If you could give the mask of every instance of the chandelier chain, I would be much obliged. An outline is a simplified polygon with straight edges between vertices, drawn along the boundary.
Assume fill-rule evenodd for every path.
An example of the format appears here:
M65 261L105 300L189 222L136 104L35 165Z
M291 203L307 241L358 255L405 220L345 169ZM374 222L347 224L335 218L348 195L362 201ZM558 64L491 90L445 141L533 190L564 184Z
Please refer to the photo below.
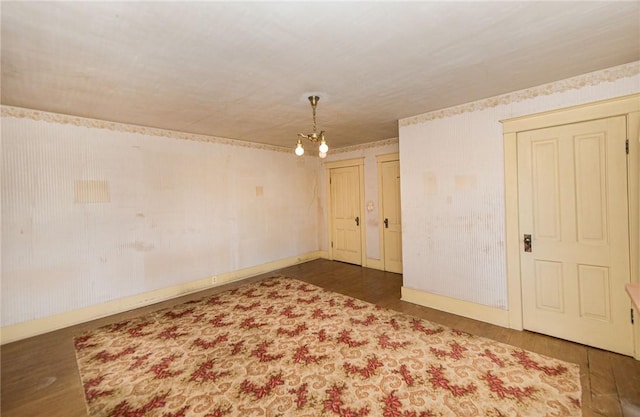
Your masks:
M296 155L301 156L304 154L304 148L301 139L306 139L310 141L315 143L320 142L319 148L319 157L324 158L327 156L328 146L325 140L324 135L324 131L321 131L318 135L317 130L317 118L316 109L319 98L318 96L309 96L308 98L312 108L313 128L313 132L310 134L298 133L298 139L297 144L295 150Z
M312 103L313 125L313 129L314 135L316 132L316 104L314 103Z

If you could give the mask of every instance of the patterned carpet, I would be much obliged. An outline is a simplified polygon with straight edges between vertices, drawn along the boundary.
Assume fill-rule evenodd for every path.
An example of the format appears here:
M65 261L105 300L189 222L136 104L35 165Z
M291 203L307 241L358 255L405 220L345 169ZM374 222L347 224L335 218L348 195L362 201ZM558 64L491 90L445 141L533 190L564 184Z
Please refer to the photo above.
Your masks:
M581 416L581 390L578 366L385 309L286 277L276 277L213 296L91 331L75 338L76 354L90 416L139 417L308 416L381 417L514 416Z

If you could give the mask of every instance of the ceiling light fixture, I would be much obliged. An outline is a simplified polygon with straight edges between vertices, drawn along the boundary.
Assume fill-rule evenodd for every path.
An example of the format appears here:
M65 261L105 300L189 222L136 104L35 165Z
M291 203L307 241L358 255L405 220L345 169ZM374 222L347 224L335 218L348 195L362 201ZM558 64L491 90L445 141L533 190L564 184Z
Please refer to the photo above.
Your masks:
M302 142L302 138L305 138L310 141L314 143L320 142L319 149L319 158L325 158L329 149L324 137L324 131L322 131L318 134L316 131L316 107L319 100L319 96L309 96L308 98L311 104L313 113L313 133L309 134L298 133L299 138L295 150L295 154L298 156L302 156L304 153L304 148Z

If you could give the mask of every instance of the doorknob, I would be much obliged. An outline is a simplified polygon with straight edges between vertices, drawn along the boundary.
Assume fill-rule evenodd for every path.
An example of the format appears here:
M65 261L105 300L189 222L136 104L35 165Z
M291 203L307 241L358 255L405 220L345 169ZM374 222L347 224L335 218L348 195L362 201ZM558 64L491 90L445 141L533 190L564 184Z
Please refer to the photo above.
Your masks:
M358 218L360 217L357 217L355 218L356 226L359 226L360 219Z
M388 218L385 218L383 224L384 222L385 228L387 228L389 227L389 222Z
M523 238L524 246L524 251L527 252L532 252L532 239L530 234L524 234L524 240Z

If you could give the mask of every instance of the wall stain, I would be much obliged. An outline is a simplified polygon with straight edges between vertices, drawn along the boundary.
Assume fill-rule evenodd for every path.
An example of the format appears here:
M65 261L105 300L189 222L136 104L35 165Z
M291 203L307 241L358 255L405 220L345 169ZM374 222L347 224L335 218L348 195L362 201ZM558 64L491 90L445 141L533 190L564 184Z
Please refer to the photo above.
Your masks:
M150 243L139 241L136 241L132 242L126 243L119 245L119 248L124 249L132 249L136 251L143 252L147 252L151 251L155 249L155 245L154 245Z

